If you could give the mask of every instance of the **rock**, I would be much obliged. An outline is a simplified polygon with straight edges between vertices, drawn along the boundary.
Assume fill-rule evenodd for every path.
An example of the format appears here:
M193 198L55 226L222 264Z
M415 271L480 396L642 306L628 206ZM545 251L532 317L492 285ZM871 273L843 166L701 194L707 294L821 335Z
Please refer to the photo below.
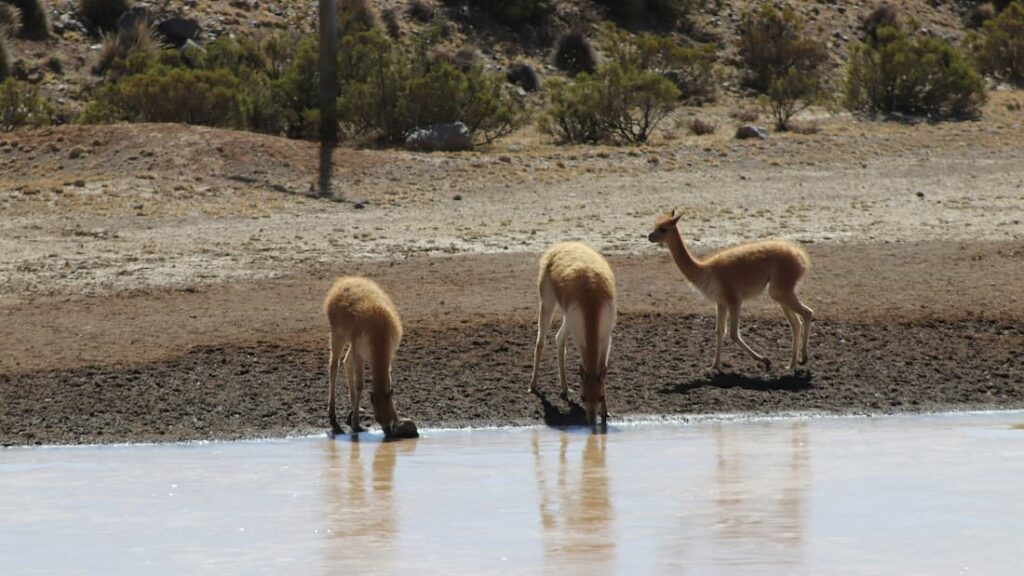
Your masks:
M768 134L766 130L755 125L750 124L746 124L739 127L736 132L735 139L744 139L757 138L763 140L768 139Z
M182 47L190 40L198 37L200 31L200 27L198 21L190 18L173 17L159 23L156 28L157 32L162 35L168 44L176 48Z
M446 124L437 124L426 128L413 131L406 140L405 149L413 151L458 151L469 150L473 148L472 135L464 123L460 122Z
M144 21L151 26L155 19L153 13L147 8L143 6L134 6L121 14L116 23L116 33L124 32L130 34L139 21Z
M76 146L70 150L69 157L71 159L76 159L81 157L86 151L82 146Z
M523 63L517 63L509 68L506 74L506 80L510 83L516 85L521 88L526 92L534 92L540 88L540 81L536 72L529 64Z

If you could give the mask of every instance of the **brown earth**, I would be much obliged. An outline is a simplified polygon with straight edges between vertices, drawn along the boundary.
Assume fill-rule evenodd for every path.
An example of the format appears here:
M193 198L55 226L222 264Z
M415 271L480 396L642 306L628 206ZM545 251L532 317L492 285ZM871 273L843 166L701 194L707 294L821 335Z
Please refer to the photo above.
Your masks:
M1023 98L1019 91L994 92L982 121L933 125L868 124L845 117L822 118L822 133L774 135L766 142L736 142L727 136L681 137L641 149L554 147L528 132L481 153L421 155L399 151L335 151L335 199L307 196L318 153L313 144L257 135L176 125L72 126L19 132L0 138L0 444L109 442L253 437L316 432L326 421L326 329L319 303L334 276L356 272L373 276L394 296L407 328L395 370L398 408L424 426L559 423L578 418L578 410L558 396L553 352L544 361L541 399L525 393L535 332L535 261L542 249L558 240L583 239L608 254L618 276L621 315L614 339L609 395L613 419L637 415L782 412L869 413L980 408L1024 408L1024 114L1008 105ZM764 297L745 307L744 330L750 344L769 354L777 366L767 374L727 344L723 375L706 374L713 350L713 308L687 287L665 251L644 239L655 214L671 205L684 210L683 233L698 254L743 240L774 236L804 243L815 263L800 291L815 311L810 372L785 372L790 341L783 315ZM726 122L725 109L704 110Z

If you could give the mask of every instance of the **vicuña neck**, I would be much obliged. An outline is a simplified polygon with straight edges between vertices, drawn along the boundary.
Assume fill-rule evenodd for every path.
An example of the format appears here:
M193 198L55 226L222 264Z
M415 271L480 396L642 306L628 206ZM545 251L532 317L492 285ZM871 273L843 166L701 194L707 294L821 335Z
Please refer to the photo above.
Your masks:
M695 283L701 278L703 270L702 263L690 254L677 228L667 236L667 243L674 260L677 266L687 279Z

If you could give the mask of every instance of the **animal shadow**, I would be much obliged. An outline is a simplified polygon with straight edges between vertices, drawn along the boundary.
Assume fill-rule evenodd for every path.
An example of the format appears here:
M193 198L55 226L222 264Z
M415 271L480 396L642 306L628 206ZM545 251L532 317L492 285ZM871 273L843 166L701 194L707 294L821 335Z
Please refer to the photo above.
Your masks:
M660 392L684 394L696 389L704 387L714 387L723 389L736 388L757 391L781 391L796 392L813 388L813 379L811 371L799 371L795 373L783 375L776 378L768 377L753 377L742 374L718 372L687 382L680 383L663 388Z
M544 422L548 426L554 428L585 427L589 427L586 411L583 407L566 396L560 395L565 401L565 407L559 406L551 402L545 393L539 391L534 394L540 399L543 411Z

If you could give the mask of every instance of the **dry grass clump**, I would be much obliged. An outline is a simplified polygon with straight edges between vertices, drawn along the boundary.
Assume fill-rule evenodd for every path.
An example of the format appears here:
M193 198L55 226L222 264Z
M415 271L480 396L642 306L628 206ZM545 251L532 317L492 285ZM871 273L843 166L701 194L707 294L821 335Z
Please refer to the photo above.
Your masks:
M687 127L691 134L699 136L714 134L718 128L718 124L713 121L705 119L696 116L687 123Z
M139 19L129 28L123 29L115 33L104 33L102 43L94 70L97 73L102 73L108 70L117 60L126 60L130 54L137 53L154 54L164 47L161 39L146 19Z
M574 30L564 35L559 39L554 60L556 67L572 76L581 73L593 73L597 67L597 54L592 44L582 30Z

